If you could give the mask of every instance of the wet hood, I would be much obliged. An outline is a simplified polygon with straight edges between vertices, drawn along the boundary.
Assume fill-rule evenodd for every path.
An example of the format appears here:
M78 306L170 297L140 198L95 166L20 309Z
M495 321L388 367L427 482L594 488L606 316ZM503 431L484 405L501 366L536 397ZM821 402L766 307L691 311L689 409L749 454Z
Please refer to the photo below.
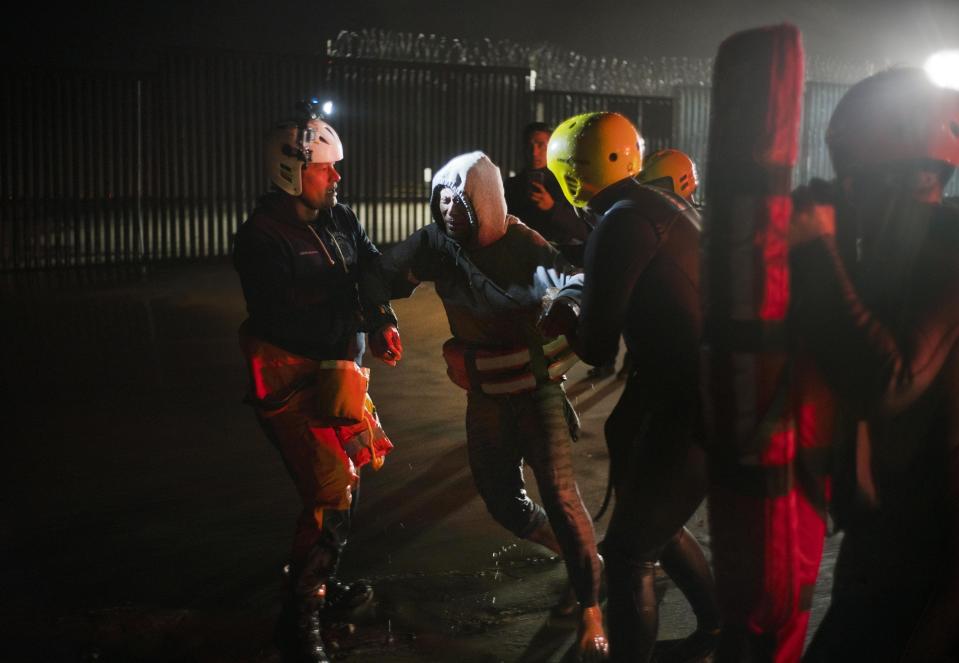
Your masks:
M436 173L432 181L430 208L434 221L445 229L445 225L439 213L439 190L449 188L465 205L470 215L473 229L468 248L480 248L490 245L504 235L510 222L507 218L505 195L500 170L483 152L477 151L455 157Z

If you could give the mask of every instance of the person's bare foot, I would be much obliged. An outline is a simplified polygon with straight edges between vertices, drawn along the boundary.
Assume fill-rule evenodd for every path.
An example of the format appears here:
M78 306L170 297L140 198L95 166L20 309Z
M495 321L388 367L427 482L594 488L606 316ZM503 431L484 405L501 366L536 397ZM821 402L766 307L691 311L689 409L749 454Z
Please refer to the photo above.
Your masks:
M583 608L578 633L578 660L584 663L595 663L608 660L609 654L609 644L603 626L602 612L598 605Z

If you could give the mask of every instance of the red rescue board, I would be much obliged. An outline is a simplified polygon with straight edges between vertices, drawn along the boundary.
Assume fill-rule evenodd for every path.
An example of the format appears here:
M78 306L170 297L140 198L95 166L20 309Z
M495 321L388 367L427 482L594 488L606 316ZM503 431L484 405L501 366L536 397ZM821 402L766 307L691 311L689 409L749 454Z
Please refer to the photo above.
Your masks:
M824 523L819 502L814 507L802 482L801 456L817 443L802 426L806 396L818 393L813 384L800 383L814 373L787 354L785 324L789 305L788 229L792 212L791 189L792 171L797 158L803 95L804 69L801 36L796 26L786 24L736 33L721 44L714 66L709 150L707 161L708 185L703 234L705 328L703 362L710 468L709 511L713 560L724 623L734 632L762 636L765 653L756 660L795 661L800 657L808 618L808 605L821 554ZM741 641L733 649L751 646Z

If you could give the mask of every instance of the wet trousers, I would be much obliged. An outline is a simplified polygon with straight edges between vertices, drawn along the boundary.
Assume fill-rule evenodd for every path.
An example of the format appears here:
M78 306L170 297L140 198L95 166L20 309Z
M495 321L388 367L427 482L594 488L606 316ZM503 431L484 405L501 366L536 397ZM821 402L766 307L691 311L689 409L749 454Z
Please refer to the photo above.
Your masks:
M476 392L468 392L466 422L469 459L475 484L490 513L496 521L520 538L527 538L548 521L558 540L572 586L581 605L587 607L597 604L601 569L599 564L592 522L583 502L573 474L570 430L565 411L565 394L560 384L548 384L530 392L509 396L490 396ZM524 459L533 471L544 506L535 504L526 492L523 471Z
M651 404L631 377L605 426L616 502L603 546L606 559L609 592L608 619L612 661L644 662L650 659L658 630L658 607L654 586L656 561L660 562L690 603L702 629L711 630L719 626L714 583L709 566L698 543L684 525L702 502L706 493L705 453L693 434L694 410Z
M350 528L350 515L358 493L359 475L344 450L335 428L318 426L293 400L289 408L268 417L258 413L259 424L280 454L300 497L302 508L296 524L290 556L290 567L295 593L311 591L334 575L341 551L346 544Z

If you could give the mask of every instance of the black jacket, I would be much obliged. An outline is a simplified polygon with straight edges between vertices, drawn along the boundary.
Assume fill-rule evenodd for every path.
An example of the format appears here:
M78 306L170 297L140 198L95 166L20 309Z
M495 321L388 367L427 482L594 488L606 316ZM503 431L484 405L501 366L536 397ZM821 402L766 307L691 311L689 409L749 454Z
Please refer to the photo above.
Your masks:
M406 279L407 273L417 281L433 281L446 310L452 335L465 342L488 348L505 348L545 342L535 326L547 296L565 286L578 289L581 279L577 270L535 232L513 219L500 238L485 247L466 250L446 235L442 227L435 223L419 230L389 251L384 258L385 271L394 284L394 297L408 297L415 286Z
M433 281L446 310L453 335L466 343L493 348L508 348L542 343L543 339L536 328L536 321L544 306L544 298L553 295L563 286L576 287L582 282L580 272L570 264L540 235L506 212L499 170L481 151L457 156L434 175L432 206L434 222L392 248L384 258L384 270L397 287L395 296L407 296L413 288L408 276L417 281ZM448 236L438 208L437 192L448 188L472 210L473 228L465 246Z
M234 248L234 264L239 273L249 315L248 332L290 352L315 359L360 359L357 353L363 347L361 333L376 330L386 324L396 324L396 318L388 303L388 291L382 282L379 252L368 237L350 208L340 204L323 213L311 224L302 223L285 210L283 193L271 193L260 199L252 215L238 230Z

